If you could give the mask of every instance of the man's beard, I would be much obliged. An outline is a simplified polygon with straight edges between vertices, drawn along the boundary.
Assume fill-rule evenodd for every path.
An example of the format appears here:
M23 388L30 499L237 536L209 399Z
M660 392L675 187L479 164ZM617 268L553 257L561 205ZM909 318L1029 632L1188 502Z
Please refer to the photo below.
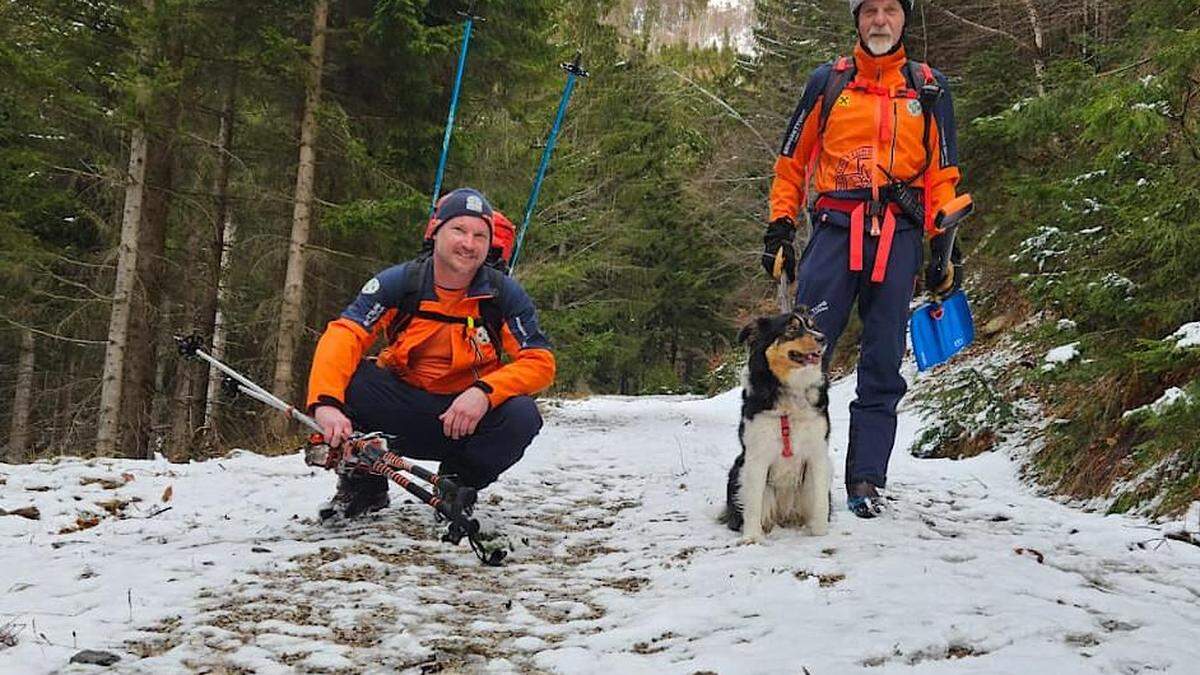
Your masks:
M864 42L868 50L872 55L877 56L886 54L892 50L897 44L897 40L889 36L877 36L869 36Z

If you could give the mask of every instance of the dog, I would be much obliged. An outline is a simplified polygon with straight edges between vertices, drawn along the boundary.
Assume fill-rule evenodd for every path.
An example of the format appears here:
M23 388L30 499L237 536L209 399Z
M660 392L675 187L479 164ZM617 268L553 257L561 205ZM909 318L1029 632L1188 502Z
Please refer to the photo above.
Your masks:
M824 335L816 330L810 311L800 306L792 313L760 318L744 327L738 335L739 343L749 343L749 361L742 375L743 387L739 438L743 449L728 473L727 502L720 519L732 530L741 532L744 542L757 543L775 526L805 526L810 535L819 536L829 532L832 466L829 450L828 381L821 362L827 345Z

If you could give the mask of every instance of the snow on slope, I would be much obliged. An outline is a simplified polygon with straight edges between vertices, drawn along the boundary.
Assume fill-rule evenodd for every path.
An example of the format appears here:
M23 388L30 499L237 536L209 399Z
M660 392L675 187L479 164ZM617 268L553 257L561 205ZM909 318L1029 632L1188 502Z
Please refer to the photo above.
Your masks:
M102 649L121 655L114 672L348 672L781 673L900 672L1189 672L1200 656L1200 547L1163 539L1160 527L1133 518L1082 513L1034 494L1018 480L1015 460L1000 451L964 461L917 460L898 452L892 462L889 517L861 522L838 508L830 535L818 539L777 529L762 546L745 546L713 520L724 497L725 474L737 450L738 392L711 398L601 398L548 404L546 427L517 468L484 495L483 512L521 542L504 569L482 568L466 549L437 542L426 506L403 502L394 488L392 509L340 529L322 528L310 519L316 503L331 491L333 476L307 468L299 457L263 458L248 453L192 465L114 460L72 461L0 467L0 508L39 507L41 520L0 516L0 625L17 632L17 646L0 649L0 673L89 672L95 667L66 664L77 649ZM833 388L835 465L844 459L847 407L855 383L848 379ZM901 416L898 448L908 447L921 422L908 412ZM106 514L95 527L62 534L82 512ZM118 520L97 504L134 498ZM835 484L835 504L841 507L845 493Z

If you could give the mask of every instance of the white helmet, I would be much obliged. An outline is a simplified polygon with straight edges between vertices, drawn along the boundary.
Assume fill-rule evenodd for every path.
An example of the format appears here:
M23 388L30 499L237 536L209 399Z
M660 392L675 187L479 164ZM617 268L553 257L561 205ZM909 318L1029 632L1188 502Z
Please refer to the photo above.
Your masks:
M904 11L906 16L911 15L913 10L914 0L898 0ZM866 0L849 0L850 12L857 17L858 10L865 1Z

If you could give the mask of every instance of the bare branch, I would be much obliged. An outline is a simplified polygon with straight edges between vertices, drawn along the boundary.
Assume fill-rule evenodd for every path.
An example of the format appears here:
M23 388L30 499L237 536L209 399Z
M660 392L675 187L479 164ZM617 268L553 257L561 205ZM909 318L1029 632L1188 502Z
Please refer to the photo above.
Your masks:
M775 155L775 147L766 141L759 131L754 127L736 110L726 102L689 78L671 68L667 67L666 69L687 83L695 88L729 112L732 117L737 120L749 129L756 136L770 157Z
M53 339L70 343L84 345L94 345L103 346L108 343L105 341L78 339L47 332L18 322L6 316L0 315L0 319L16 327L27 330L39 335Z
M1020 48L1033 53L1038 53L1034 47L1020 38L1006 31L981 24L966 18L933 2L927 2L928 5L948 16L964 24L984 32L1001 36L1006 38L1017 44Z

